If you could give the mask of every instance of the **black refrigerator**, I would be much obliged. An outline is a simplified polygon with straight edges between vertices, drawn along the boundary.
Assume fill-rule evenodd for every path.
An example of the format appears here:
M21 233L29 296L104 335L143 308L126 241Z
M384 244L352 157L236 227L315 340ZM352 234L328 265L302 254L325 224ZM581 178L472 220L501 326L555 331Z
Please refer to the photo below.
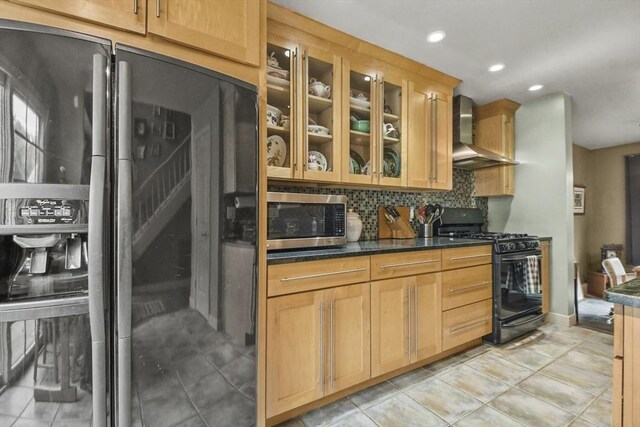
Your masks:
M0 425L100 426L253 425L256 421L256 318L257 92L254 86L197 66L92 36L0 19Z

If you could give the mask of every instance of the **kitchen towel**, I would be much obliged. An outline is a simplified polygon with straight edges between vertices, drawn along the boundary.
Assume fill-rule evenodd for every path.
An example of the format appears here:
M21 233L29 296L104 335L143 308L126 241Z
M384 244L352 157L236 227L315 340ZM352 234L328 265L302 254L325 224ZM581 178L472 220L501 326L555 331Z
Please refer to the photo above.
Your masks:
M541 293L541 289L539 269L538 256L533 255L531 256L527 256L525 261L523 275L523 289L526 294L537 294Z

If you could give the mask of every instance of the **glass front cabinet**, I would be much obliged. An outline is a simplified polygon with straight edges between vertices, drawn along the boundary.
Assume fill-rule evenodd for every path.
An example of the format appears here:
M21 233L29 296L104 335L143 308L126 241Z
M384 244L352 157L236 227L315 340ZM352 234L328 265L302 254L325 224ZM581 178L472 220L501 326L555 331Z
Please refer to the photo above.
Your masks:
M267 139L266 143L267 157L267 173L269 178L300 179L330 182L340 182L341 161L340 146L340 91L334 91L339 85L341 59L335 55L319 50L300 46L271 35L267 47Z

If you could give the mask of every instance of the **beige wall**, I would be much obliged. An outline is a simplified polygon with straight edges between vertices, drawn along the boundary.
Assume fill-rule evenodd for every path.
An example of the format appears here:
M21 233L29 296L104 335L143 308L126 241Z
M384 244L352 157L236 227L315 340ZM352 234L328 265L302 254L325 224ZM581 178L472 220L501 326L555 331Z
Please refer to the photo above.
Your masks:
M574 145L574 184L586 186L585 205L586 214L582 216L574 216L575 240L575 255L580 264L580 268L583 280L587 279L585 272L599 270L602 244L619 243L625 244L626 211L625 194L625 155L640 153L640 142L631 144L595 150L588 150Z

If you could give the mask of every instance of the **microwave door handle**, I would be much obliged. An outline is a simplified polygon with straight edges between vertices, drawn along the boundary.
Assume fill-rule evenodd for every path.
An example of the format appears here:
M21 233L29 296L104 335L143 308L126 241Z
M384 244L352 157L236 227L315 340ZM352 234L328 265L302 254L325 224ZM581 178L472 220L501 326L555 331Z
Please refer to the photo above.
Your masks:
M132 284L132 238L133 234L132 209L132 167L131 144L131 65L121 60L118 64L118 116L117 191L117 279L118 298L117 296L118 358L118 423L122 426L131 425L131 306Z
M92 109L93 113L91 171L89 195L88 224L88 278L89 312L92 346L93 427L106 426L106 387L107 383L106 368L105 305L104 288L105 284L104 267L104 211L106 170L107 76L107 57L96 53L93 57L93 96Z

